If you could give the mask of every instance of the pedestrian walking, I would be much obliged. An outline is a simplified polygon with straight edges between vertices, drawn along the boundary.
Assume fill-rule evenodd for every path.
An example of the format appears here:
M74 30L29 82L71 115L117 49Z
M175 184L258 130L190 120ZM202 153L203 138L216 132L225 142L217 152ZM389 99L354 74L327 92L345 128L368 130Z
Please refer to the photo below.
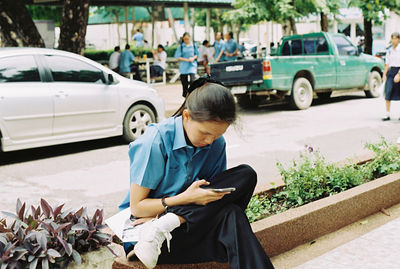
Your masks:
M183 97L186 97L187 93L187 90L192 82L194 81L195 75L197 72L197 59L199 55L196 45L191 42L189 33L185 32L182 37L183 42L179 46L176 51L174 57L178 59L179 63L179 67L180 77L183 89L182 94Z
M120 59L120 55L121 51L119 46L117 46L114 48L114 52L110 55L109 62L109 68L115 72L119 72Z
M225 61L232 61L237 60L237 56L240 49L237 42L233 39L233 32L230 32L225 35L225 42L224 49L225 57Z
M234 97L227 88L207 78L202 77L194 82L188 90L188 95L180 109L171 117L162 123L150 125L142 136L130 144L129 154L130 158L130 192L119 207L120 211L129 207L135 219L133 225L139 225L139 240L135 242L123 243L128 259L136 257L148 268L152 268L159 264L197 263L210 261L229 262L231 269L255 269L274 268L267 255L254 234L245 213L247 207L256 185L257 174L249 165L242 165L226 170L226 144L223 135L227 129L236 120L236 107ZM213 190L232 186L235 190L218 192Z
M390 114L391 101L399 101L400 99L400 47L399 45L400 41L400 32L394 32L391 36L391 43L392 47L387 50L385 68L383 75L383 80L385 83L385 90L384 95L385 93L386 115L382 119L383 121L387 121L391 119Z
M216 35L216 39L214 43L214 58L215 62L223 62L224 60L224 49L225 43L223 39L223 35L221 32L217 32Z
M136 47L143 47L144 45L144 35L145 34L141 33L140 29L137 29L135 34L134 34L132 38L135 43Z
M157 48L157 51L155 50L152 51L154 60L153 65L150 66L150 77L152 81L150 82L155 83L154 78L162 76L166 67L166 63L167 55L164 48L160 43Z

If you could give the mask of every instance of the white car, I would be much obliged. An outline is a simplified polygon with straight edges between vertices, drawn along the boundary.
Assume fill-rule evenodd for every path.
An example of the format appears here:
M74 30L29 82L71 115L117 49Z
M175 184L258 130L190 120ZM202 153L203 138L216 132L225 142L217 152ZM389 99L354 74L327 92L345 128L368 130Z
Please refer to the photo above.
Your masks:
M34 48L0 48L0 125L1 147L2 151L8 151L102 138L122 135L128 141L132 141L142 135L149 123L162 121L165 116L164 103L156 91L143 82L136 81L125 78L95 62L79 55L57 50Z

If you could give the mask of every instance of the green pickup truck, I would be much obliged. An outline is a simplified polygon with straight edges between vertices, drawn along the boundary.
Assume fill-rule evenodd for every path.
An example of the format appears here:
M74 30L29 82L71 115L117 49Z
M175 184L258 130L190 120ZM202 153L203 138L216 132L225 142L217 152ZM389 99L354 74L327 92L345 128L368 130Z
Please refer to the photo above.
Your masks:
M357 47L352 44L345 35L320 32L301 35L295 35L282 38L276 56L269 56L261 59L242 60L210 64L211 77L224 83L237 98L239 105L243 107L257 106L262 103L272 103L289 101L290 105L297 109L307 109L311 104L314 97L323 98L329 98L332 92L336 90L356 89L365 91L367 97L379 97L378 89L382 81L382 73L385 65L381 59L363 53L359 53Z

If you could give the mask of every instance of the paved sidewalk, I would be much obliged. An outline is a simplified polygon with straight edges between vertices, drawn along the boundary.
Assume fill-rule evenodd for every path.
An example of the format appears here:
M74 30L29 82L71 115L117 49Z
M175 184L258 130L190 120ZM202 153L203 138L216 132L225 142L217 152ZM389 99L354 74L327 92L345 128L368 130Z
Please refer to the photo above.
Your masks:
M396 269L400 268L400 218L398 218L360 237L334 249L295 268L298 269L353 269L376 269L380 268L385 269Z

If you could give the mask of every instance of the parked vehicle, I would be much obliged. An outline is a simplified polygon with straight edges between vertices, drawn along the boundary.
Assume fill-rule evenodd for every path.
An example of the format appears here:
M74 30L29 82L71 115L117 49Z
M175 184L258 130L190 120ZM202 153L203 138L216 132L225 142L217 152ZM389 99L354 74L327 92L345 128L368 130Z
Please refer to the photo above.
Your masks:
M268 56L263 59L247 60L217 63L211 65L211 77L224 83L237 98L239 105L244 107L255 106L263 102L270 102L289 101L292 106L297 109L306 109L311 105L314 95L320 98L329 98L333 90L354 89L364 90L367 97L379 97L378 87L382 82L381 76L384 68L383 61L376 57L358 52L357 47L342 34L336 34L320 32L302 35L297 35L285 37L281 40L276 56Z
M155 90L151 88L142 82L127 79L93 61L79 55L63 51L37 48L0 48L0 123L1 147L2 151L8 151L59 144L122 135L127 141L131 141L139 137L150 123L164 120L164 103Z

